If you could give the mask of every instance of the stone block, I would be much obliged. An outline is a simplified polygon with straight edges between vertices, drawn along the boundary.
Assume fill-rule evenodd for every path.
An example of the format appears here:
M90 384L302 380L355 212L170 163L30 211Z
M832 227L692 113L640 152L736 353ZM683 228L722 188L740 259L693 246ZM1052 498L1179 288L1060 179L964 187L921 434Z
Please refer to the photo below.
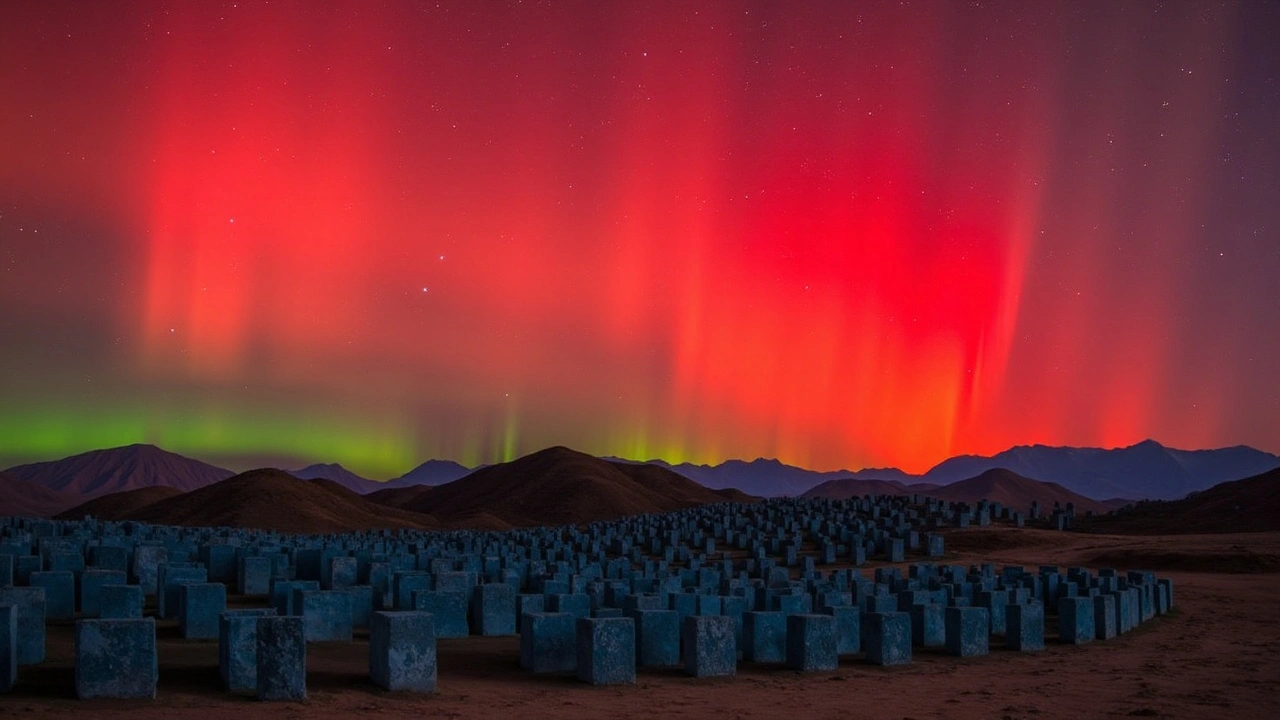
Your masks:
M129 562L129 548L105 545L93 545L88 548L88 568L94 569L118 571L125 575L127 581Z
M503 583L486 583L475 587L471 597L471 628L478 634L486 636L516 635L515 592L511 585Z
M554 594L546 596L546 611L551 612L568 612L579 618L590 617L590 596L584 593L573 593L571 594Z
M168 552L166 547L153 545L142 545L134 549L132 576L136 583L142 587L144 595L158 595L158 571L159 565L168 562Z
M636 659L634 622L631 618L589 618L578 617L576 623L577 665L577 675L579 679L593 685L606 685L635 683Z
M395 572L392 579L394 602L394 608L402 610L409 610L414 609L413 593L432 590L431 576L427 572L411 571ZM439 624L436 625L437 637L441 637Z
M835 616L824 614L798 614L786 616L786 664L791 669L804 672L827 671L838 668L837 635Z
M181 585L195 583L207 583L207 574L205 568L196 566L166 563L159 566L157 573L157 616L162 619L176 619L178 611L179 595Z
M743 613L743 656L745 661L761 663L781 663L786 661L787 645L787 629L786 616L777 611L761 612L750 612Z
M731 676L736 673L737 652L734 634L734 618L721 615L697 615L685 618L681 630L681 643L685 673L695 677Z
M515 598L516 626L519 632L523 632L523 625L522 620L524 614L545 611L545 596L534 593L516 593Z
M30 573L29 586L43 588L45 592L45 620L75 620L75 577L71 571L42 571Z
M913 645L927 648L944 647L946 643L946 637L945 606L937 603L929 603L915 606L910 611L912 623L912 639Z
M270 592L272 572L272 559L264 556L244 556L239 561L237 575L237 589L240 594L248 596L266 596Z
M221 583L194 583L180 586L179 603L179 628L181 636L185 639L218 639L219 617L226 608L226 587Z
M99 617L106 619L134 619L143 617L144 596L142 587L138 585L104 585L100 587L98 600Z
M1045 626L1044 607L1039 601L1026 604L1011 604L1006 607L1006 644L1008 648L1017 651L1039 651L1044 649L1044 632Z
M444 591L414 591L412 598L413 610L429 612L433 615L434 630L437 638L450 638L465 637L469 635L467 598L464 593Z
M375 602L375 591L373 587L368 585L352 585L341 589L340 592L345 592L349 597L353 628L369 628Z
M18 665L36 664L45 661L45 590L39 587L15 587L11 588L0 588L0 605L16 605L16 656Z
M257 696L260 701L294 701L306 699L306 642L303 618L295 616L281 617L259 617L257 625Z
M136 619L97 619L81 620L76 623L74 637L76 694L79 699L110 698L116 699L139 698L154 698L158 679L158 669L155 624L154 618Z
M0 694L10 691L16 683L18 663L17 652L18 643L17 606L12 604L0 604Z
M0 588L9 587L14 586L15 574L15 556L5 553L0 553Z
M822 608L823 613L831 616L835 619L836 635L836 651L838 656L851 655L861 652L861 610L855 605L840 605L832 606L828 605Z
M990 622L989 618L990 610L985 607L948 607L945 613L945 647L948 654L961 657L971 657L989 654Z
M319 580L278 580L272 583L269 595L270 603L279 616L291 616L300 614L300 609L294 606L295 592L299 590L320 590Z
M1095 628L1093 599L1088 597L1063 597L1058 600L1058 608L1059 638L1062 642L1070 644L1082 644L1090 642L1094 639Z
M402 611L398 612L376 612L370 617L369 672L374 683L387 690L427 693L435 692L437 683L437 649L432 615L425 612Z
M576 616L569 613L530 612L523 616L520 643L520 666L535 673L570 672L576 670L577 662Z
M901 612L892 612L876 613L864 614L864 643L869 663L886 666L908 664L912 658L911 641L911 623L909 614Z
M81 575L80 584L80 600L81 616L87 618L95 618L101 615L101 590L104 585L124 585L128 579L124 571L96 569L88 569Z
M351 641L353 632L350 596L347 592L340 590L295 590L294 604L303 620L304 634L306 642Z
M1008 592L1001 590L992 590L990 591L981 591L977 593L975 605L988 610L990 629L990 634L1003 637L1006 633L1005 621L1006 617L1006 609L1009 604Z
M324 574L328 582L328 589L336 590L345 588L358 584L358 558L347 556L328 558L329 568Z
M636 609L628 612L635 622L637 665L641 667L666 667L678 665L680 661L680 629L678 612L671 610L649 609Z
M241 693L255 692L257 688L257 628L259 618L276 615L274 608L260 609L225 610L219 617L219 671L224 688L230 692Z
M221 583L225 586L234 586L238 573L238 564L236 560L236 547L232 545L211 544L199 547L199 557L201 562L206 568L208 581Z
M1130 594L1126 591L1115 591L1110 594L1114 599L1115 621L1117 634L1121 634L1129 632L1132 628L1130 624L1132 615L1132 611L1130 606L1131 600Z
M1111 594L1102 594L1092 598L1094 605L1094 638L1100 640L1109 640L1117 635L1115 599Z

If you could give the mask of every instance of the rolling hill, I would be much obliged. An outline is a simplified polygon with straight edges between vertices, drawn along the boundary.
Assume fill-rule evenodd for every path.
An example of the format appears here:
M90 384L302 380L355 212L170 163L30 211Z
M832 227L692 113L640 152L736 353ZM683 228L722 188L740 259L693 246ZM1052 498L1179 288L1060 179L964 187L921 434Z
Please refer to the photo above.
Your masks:
M1106 512L1111 509L1108 505L1072 492L1056 483L1038 481L1002 468L988 470L974 477L936 488L926 493L932 497L953 502L975 503L983 499L999 503L1020 512L1027 512L1032 501L1038 502L1042 512L1051 509L1055 502L1065 508L1067 503L1073 503L1078 515L1082 515L1087 511L1098 513Z
M1172 501L1146 501L1118 510L1112 514L1085 519L1079 526L1083 531L1125 534L1188 534L1280 531L1280 467L1268 472L1235 481L1224 482L1180 500Z
M48 488L4 472L0 472L0 515L47 517L52 516L78 501L76 496Z
M340 464L334 463L320 463L309 465L300 469L287 471L292 475L300 479L309 480L323 479L337 483L347 489L359 494L365 494L378 488L380 483L370 480L348 470Z
M483 467L460 479L411 496L401 507L455 522L473 514L486 513L514 526L579 524L637 514L665 512L702 504L725 502L725 497L669 470L657 466L607 461L562 447L552 447L509 462Z
M215 484L129 508L131 498L101 498L68 511L63 515L73 517L93 514L104 519L141 521L158 524L192 526L227 526L306 534L389 528L435 529L441 526L435 519L424 515L372 503L332 481L299 479L282 470L263 469L249 471ZM122 511L113 517L104 512L112 506L108 501L119 502Z

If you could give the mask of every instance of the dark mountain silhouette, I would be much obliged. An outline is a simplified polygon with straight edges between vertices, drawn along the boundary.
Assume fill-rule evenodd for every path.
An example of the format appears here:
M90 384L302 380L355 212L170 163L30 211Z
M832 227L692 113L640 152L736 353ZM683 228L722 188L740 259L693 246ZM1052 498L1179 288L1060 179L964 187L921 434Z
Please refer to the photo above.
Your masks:
M944 485L977 475L987 470L1000 467L1025 476L1058 483L1069 490L1091 498L1175 499L1221 482L1259 474L1280 466L1280 457L1244 446L1209 450L1189 451L1167 448L1151 439L1132 446L1115 449L1056 447L1039 445L1015 447L991 457L961 456L940 463L922 477L927 481Z
M1176 501L1143 501L1106 515L1083 520L1079 529L1092 532L1131 534L1188 534L1280 531L1280 467L1251 477L1222 483Z
M473 471L453 461L441 460L428 460L398 478L382 483L375 483L374 491L385 489L426 485L431 486L440 485L454 481L467 475Z
M50 517L78 501L76 496L48 488L38 484L24 480L10 473L0 472L0 516L19 516Z
M89 516L105 520L116 520L127 519L133 513L156 502L183 495L182 491L175 488L163 486L153 486L103 495L76 506L57 515L57 519L77 520Z
M824 482L803 493L801 497L840 499L870 495L906 495L914 493L929 494L937 486L928 484L914 484L910 485L894 480L866 479L855 477L844 477Z
M440 527L435 519L424 515L375 504L332 481L299 479L282 470L262 469L249 471L209 486L128 509L114 517L107 516L100 506L82 506L66 512L68 516L89 513L108 520L133 520L159 524L189 526L228 526L311 534L387 528L433 529Z
M658 466L607 461L562 447L552 447L512 461L481 468L463 478L418 494L401 507L454 521L478 513L486 513L514 526L579 524L637 514L665 512L702 504L724 502L724 497L684 477Z
M1072 492L1056 483L1038 481L1001 468L986 471L975 477L936 488L927 495L952 502L964 502L972 504L984 499L992 502L996 502L1020 512L1027 512L1032 502L1037 501L1042 511L1052 509L1055 502L1064 508L1071 502L1079 516L1090 510L1098 514L1112 509L1103 503Z
M365 496L369 501L393 507L406 507L410 504L418 502L420 498L433 491L438 486L422 485L413 485L380 489L370 493Z
M313 464L300 469L287 471L292 475L300 479L309 480L323 479L334 482L358 494L365 494L380 487L380 483L367 479L348 470L340 464L334 463L322 463L320 464Z
M896 469L871 469L852 472L847 470L823 472L809 470L785 464L775 459L759 458L751 461L729 460L717 465L699 465L688 463L672 465L660 460L653 460L646 463L669 469L712 489L736 488L750 495L761 497L798 496L828 480L852 477L910 481L919 479Z
M232 472L146 444L136 444L127 446L88 452L54 461L22 465L10 468L7 472L21 479L73 495L80 500L106 494L153 486L165 486L187 491L203 487L232 476Z

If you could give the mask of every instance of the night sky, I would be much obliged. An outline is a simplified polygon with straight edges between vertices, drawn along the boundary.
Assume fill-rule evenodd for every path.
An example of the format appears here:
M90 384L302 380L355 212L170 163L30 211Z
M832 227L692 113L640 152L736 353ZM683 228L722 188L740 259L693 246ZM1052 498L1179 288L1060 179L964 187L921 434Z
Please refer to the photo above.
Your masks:
M558 443L598 455L704 462L763 456L817 469L895 466L917 473L956 453L993 453L1017 444L1124 446L1149 437L1183 449L1243 444L1280 452L1280 2L1024 2L100 2L8 0L0 11L0 466L140 441L211 459L269 455L340 463L375 478L398 475L428 457L492 463Z

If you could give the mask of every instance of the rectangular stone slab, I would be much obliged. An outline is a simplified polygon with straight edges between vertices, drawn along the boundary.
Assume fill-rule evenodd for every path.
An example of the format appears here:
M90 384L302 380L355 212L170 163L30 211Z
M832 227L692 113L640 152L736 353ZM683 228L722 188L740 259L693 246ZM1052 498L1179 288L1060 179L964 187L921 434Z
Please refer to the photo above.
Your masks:
M18 665L17 650L18 639L17 630L17 621L18 609L16 605L10 604L0 604L0 693L7 692L12 689L16 682Z
M1044 632L1045 626L1044 607L1039 601L1026 604L1012 604L1006 607L1006 646L1017 651L1039 651L1044 649Z
M137 698L154 698L158 679L158 668L154 618L136 619L93 619L77 621L75 628L75 678L76 694L79 699L110 698L118 699Z
M144 601L143 588L138 585L121 585L103 585L99 592L99 617L106 619L134 619L142 617Z
M43 588L35 587L15 587L13 588L0 588L0 605L11 604L17 606L16 631L17 648L16 652L18 665L23 665L40 663L45 660L45 592Z
M221 583L196 583L179 586L179 629L183 639L218 639L218 618L226 608L226 587Z
M595 685L635 683L636 658L634 621L630 618L586 618L578 617L576 628L577 656L577 675L580 680Z
M696 615L685 618L681 630L681 643L685 673L697 678L735 675L737 654L733 618L721 615Z
M369 664L371 678L375 684L389 691L435 692L437 684L437 650L432 615L425 612L402 611L398 612L374 612L370 619Z
M569 613L555 613L533 612L524 615L521 632L520 655L521 667L537 673L572 672L577 668L576 622L578 617Z
M297 616L259 618L257 628L257 695L259 700L268 701L306 700L306 643L302 618Z
M100 600L101 596L101 588L105 585L122 585L126 583L126 573L122 571L94 569L88 569L80 577L80 598L81 616L87 618L95 618L100 616L101 612Z
M1059 638L1061 642L1072 644L1082 644L1090 642L1094 639L1095 628L1093 599L1089 597L1061 597L1058 602L1059 630Z
M950 607L946 609L945 624L945 647L948 654L960 657L971 657L989 654L989 641L991 624L989 618L990 610L985 607Z
M798 614L786 616L786 663L788 668L803 672L833 671L838 667L837 630L835 616L826 614Z
M864 643L869 663L886 666L908 664L912 658L911 641L911 623L909 614L900 612L872 612L864 615Z
M259 618L276 615L274 609L240 609L224 611L219 618L219 669L224 688L231 692L244 693L257 691L257 627Z
M749 662L781 663L786 661L787 635L786 616L777 611L761 612L750 612L743 613L743 630L744 660Z

